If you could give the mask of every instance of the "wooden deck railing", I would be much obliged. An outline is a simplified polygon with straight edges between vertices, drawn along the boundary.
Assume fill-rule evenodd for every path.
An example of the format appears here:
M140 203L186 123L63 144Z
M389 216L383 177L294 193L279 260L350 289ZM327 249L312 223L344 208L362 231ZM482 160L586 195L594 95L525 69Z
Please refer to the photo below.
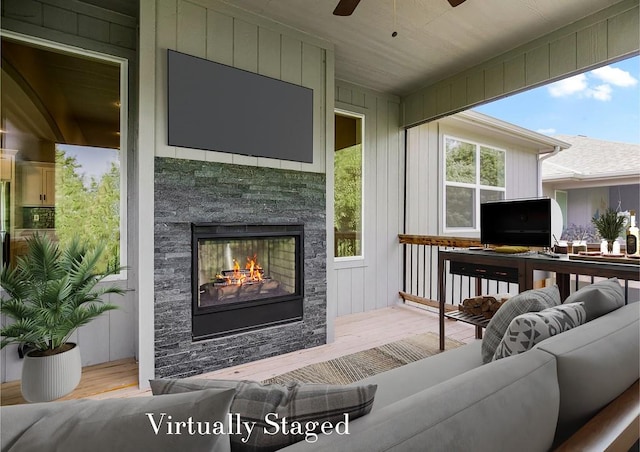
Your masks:
M438 253L440 249L459 247L481 246L480 240L462 237L422 235L399 234L399 242L403 248L404 258L403 272L404 276L403 289L399 294L404 300L432 307L438 309L437 278ZM463 298L475 295L475 282L472 287L472 278L457 276L455 283L446 285L452 288L451 294L447 294L446 310L458 309L454 305L459 304ZM453 275L447 276L453 280Z
M437 273L438 261L438 254L441 249L481 246L480 240L466 237L399 234L399 242L403 249L404 258L403 265L403 286L400 295L404 300L439 309L438 298L438 277ZM454 311L463 299L483 294L518 293L518 285L483 279L479 282L470 277L450 274L447 262L445 272L446 302L445 309ZM571 292L577 291L581 287L603 278L590 276L570 274ZM622 280L626 301L637 299L640 295L640 283L633 281Z

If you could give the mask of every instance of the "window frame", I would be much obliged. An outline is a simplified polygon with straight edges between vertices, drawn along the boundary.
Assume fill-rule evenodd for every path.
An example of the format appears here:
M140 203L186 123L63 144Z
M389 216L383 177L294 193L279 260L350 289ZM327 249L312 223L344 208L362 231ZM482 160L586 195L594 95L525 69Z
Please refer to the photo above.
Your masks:
M360 266L365 258L365 205L365 173L366 169L365 160L366 134L365 114L338 108L334 108L334 115L340 115L358 119L361 121L361 135L362 139L361 146L361 209L360 213L361 219L360 254L355 256L347 256L339 257L334 254L333 259L338 268L344 268L356 266ZM334 164L334 196L335 198L335 161ZM335 236L334 243L332 247L335 251ZM335 203L334 205L334 219L335 217ZM336 152L334 148L334 157Z
M480 233L480 223L479 219L480 213L481 196L480 194L482 190L501 192L504 194L502 199L506 199L507 171L507 150L493 145L449 134L443 134L441 151L442 165L442 229L445 234L459 234ZM473 145L475 148L475 183L455 182L447 180L447 140L453 140ZM459 227L451 228L447 227L447 187L456 187L474 189L474 225L471 227ZM482 147L501 152L504 158L504 187L499 187L484 185L480 183L481 157L481 149Z
M0 28L0 39L6 38L50 51L56 51L73 56L87 58L119 65L120 83L119 109L120 113L119 146L118 152L120 160L120 222L119 226L120 240L120 267L128 266L128 211L127 194L128 184L127 178L128 174L128 88L128 59L53 41L7 30ZM119 281L128 279L128 271L126 267L118 273L107 277L103 281Z

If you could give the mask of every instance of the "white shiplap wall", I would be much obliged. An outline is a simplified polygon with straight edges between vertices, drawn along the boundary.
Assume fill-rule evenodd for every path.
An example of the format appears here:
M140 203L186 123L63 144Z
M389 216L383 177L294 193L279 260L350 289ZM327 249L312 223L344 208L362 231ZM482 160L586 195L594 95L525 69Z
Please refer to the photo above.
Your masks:
M404 134L399 127L399 98L375 92L341 81L336 81L335 108L364 115L365 132L364 145L364 186L363 259L334 262L335 284L328 296L337 300L337 316L381 308L396 304L401 286L402 271L401 250L396 236L402 231L404 152Z
M327 129L326 103L328 84L333 82L333 72L327 71L327 60L332 58L332 44L282 26L215 0L157 0L157 21L156 104L158 113L155 124L156 140L155 156L208 161L324 173L326 169ZM309 164L170 146L166 145L166 49L174 50L313 89L314 118L313 163Z
M483 132L465 126L463 122L456 124L455 119L447 118L446 120L434 121L412 128L408 130L407 163L407 201L406 216L407 220L406 233L411 234L420 234L433 235L444 234L442 221L443 171L443 140L445 135L467 140L505 150L506 154L506 199L512 199L533 197L537 196L538 178L537 148L518 144L514 138L500 133Z

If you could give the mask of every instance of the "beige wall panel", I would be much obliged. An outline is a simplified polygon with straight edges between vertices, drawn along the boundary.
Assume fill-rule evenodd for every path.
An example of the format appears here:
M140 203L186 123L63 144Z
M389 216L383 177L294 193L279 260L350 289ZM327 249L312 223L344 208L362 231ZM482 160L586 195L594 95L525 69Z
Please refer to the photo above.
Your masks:
M404 133L400 131L397 125L400 123L400 112L398 103L389 101L387 124L388 129L386 162L388 177L386 206L387 210L386 218L388 235L386 244L388 253L385 276L387 277L388 283L386 287L387 293L385 298L389 304L398 299L398 291L401 287L396 282L401 282L402 276L402 253L395 232L403 232L403 219L404 179L404 149L403 142Z
M446 83L438 86L436 94L436 110L442 112L451 111L452 87L450 83Z
M389 148L388 101L379 97L376 101L376 164L375 183L371 190L375 192L376 204L375 231L375 241L371 244L376 247L375 276L376 291L378 295L374 300L377 308L387 307L388 300L384 296L387 292L389 282L386 276L381 275L389 265L388 260L390 249L390 242L398 243L393 239L397 236L398 230L388 231L387 218L389 214L387 199L389 188L388 160Z
M336 99L337 101L352 105L352 90L349 88L341 86L337 86L336 89Z
M504 93L504 67L502 63L498 64L488 68L484 71L485 75L484 77L485 83L485 95L486 99L489 99L500 96Z
M156 62L155 81L156 87L163 87L163 89L156 89L155 94L155 109L157 113L155 120L155 155L165 157L175 157L175 147L167 145L167 132L166 115L159 113L167 111L167 101L166 88L167 84L166 71L167 49L177 49L177 4L175 0L167 0L158 3L156 12L157 18L157 29L164 31L156 34Z
M281 70L282 80L299 85L302 81L302 72L301 68L302 62L302 43L300 40L282 35L282 47Z
M401 110L404 118L412 118L423 117L423 111L424 101L421 94L420 96L417 95L408 97L402 104Z
M233 31L234 25L234 21L232 17L225 15L210 9L207 12L207 59L226 65L233 66L233 41L234 35Z
M636 6L636 9L627 11L608 20L608 47L608 57L613 59L637 51L639 46L638 31L640 28L640 15ZM628 36L635 36L635 41L628 39Z
M577 43L578 43L576 56L578 68L587 68L607 59L607 22L600 22L578 32L577 35Z
M206 21L207 17L205 8L186 1L181 0L178 4L178 15L177 50L184 53L202 58L206 57Z
M550 74L551 78L559 77L564 74L568 74L574 72L577 68L577 62L576 58L577 50L577 39L576 34L571 34L562 38L550 43L549 47L550 57Z
M337 292L337 315L341 316L353 313L352 312L352 280L351 275L352 269L348 268L346 269L336 270Z
M258 33L258 73L270 77L280 80L281 72L280 62L281 58L280 34L265 28L259 28Z
M234 54L234 67L256 73L258 72L258 27L254 24L243 21L244 20L234 19L234 46L233 50Z
M365 107L366 104L365 93L360 91L354 90L356 91L352 91L351 103L356 106L363 107Z
M451 86L451 101L450 106L453 111L457 110L463 107L468 104L467 95L467 77L461 77L454 80Z
M504 88L505 92L510 92L522 89L525 85L525 55L523 54L504 62Z
M324 81L324 68L323 61L324 51L315 45L304 43L302 45L302 77L301 82L302 86L313 89L313 164L301 164L303 170L321 172L325 170L325 165L327 144L325 140L325 128L323 127L325 119L323 104L325 98Z
M478 71L467 76L467 101L471 104L475 103L480 102L485 99L485 76L484 71Z
M536 85L549 79L550 75L549 58L549 45L544 45L530 51L525 54L525 83L527 86Z
M432 86L425 90L424 94L422 97L423 105L422 110L423 114L430 117L435 115L438 110L436 102L437 102L436 92L437 88L436 86Z

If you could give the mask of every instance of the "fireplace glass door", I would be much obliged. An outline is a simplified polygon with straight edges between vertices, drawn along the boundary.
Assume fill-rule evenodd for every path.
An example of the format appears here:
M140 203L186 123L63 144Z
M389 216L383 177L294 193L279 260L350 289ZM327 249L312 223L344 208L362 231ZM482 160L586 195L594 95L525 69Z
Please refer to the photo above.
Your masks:
M296 278L295 237L267 237L266 238L228 239L203 239L198 241L198 307L200 308L267 299L296 294Z
M197 340L301 319L303 303L303 225L244 225L192 224L192 265L193 335Z

